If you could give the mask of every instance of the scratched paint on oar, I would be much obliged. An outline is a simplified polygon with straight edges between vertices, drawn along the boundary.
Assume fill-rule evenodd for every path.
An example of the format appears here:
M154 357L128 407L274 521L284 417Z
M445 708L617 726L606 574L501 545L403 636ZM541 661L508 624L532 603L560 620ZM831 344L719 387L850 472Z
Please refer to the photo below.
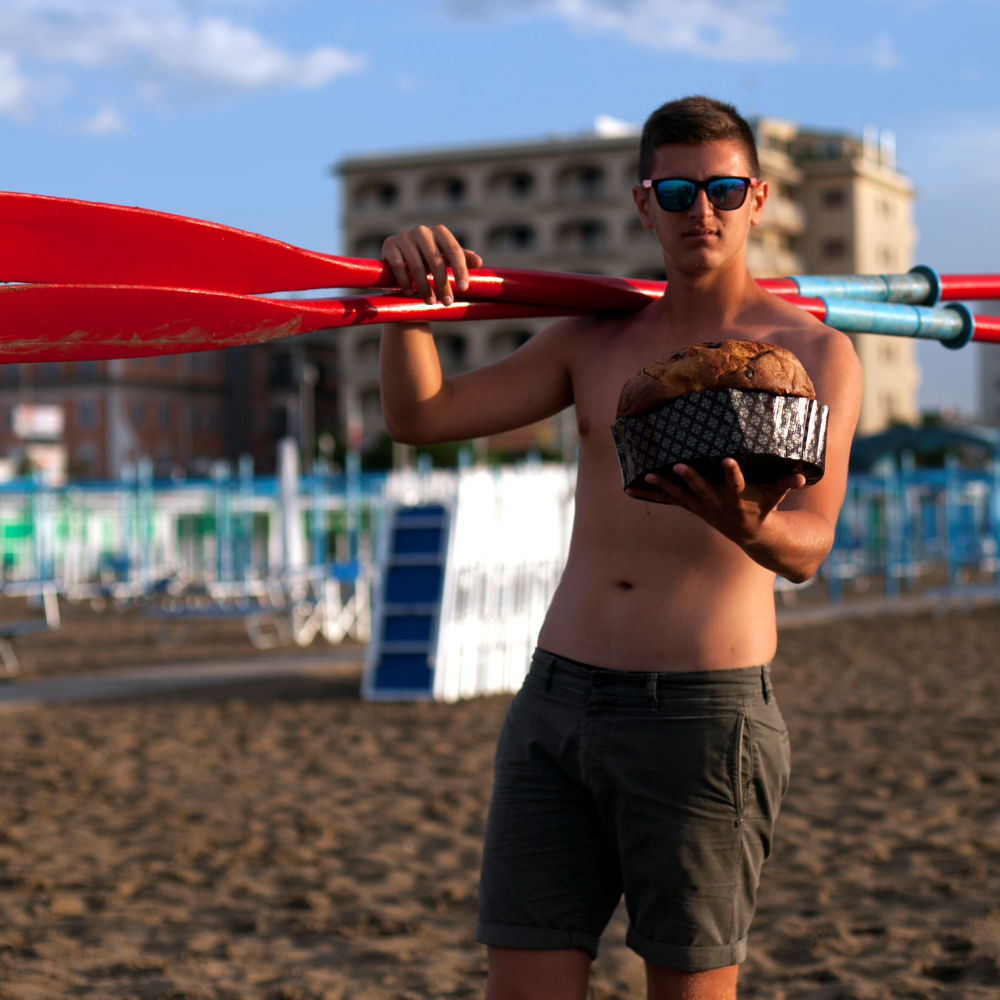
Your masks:
M369 297L310 300L283 300L212 291L125 286L23 284L0 288L0 363L47 361L105 360L190 352L259 344L320 330L397 321L412 322L470 319L498 319L562 315L562 311L547 307L501 303L461 303L428 306L416 299Z

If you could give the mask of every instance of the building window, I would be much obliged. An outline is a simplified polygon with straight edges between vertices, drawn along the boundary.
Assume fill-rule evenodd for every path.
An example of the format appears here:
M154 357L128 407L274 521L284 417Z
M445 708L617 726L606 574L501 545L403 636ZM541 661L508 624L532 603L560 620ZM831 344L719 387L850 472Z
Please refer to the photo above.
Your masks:
M558 183L560 192L565 199L573 201L589 201L602 195L604 186L604 170L595 166L588 165L570 168L560 175Z
M397 186L390 182L374 182L357 189L354 198L355 206L363 210L372 210L387 209L393 207L398 202L399 192Z
M91 429L95 426L96 420L94 402L87 400L78 403L76 409L76 421L77 427L84 430Z
M493 197L516 201L524 201L531 197L534 191L535 182L533 177L529 172L521 170L515 170L496 175L490 182L490 190Z
M843 188L835 187L837 188L827 188L822 191L821 198L821 203L824 209L835 209L842 208L846 203L846 194Z
M170 429L172 422L172 410L169 403L163 402L157 406L157 422L159 429L164 430Z
M524 224L507 224L493 228L487 235L487 246L490 251L498 253L516 253L529 251L533 248L535 241L535 233L531 226Z
M354 256L364 258L381 258L382 250L382 246L386 238L391 234L387 232L381 233L373 233L359 237L352 243L352 252Z
M606 226L598 220L580 220L568 223L559 230L559 237L560 248L564 251L587 254L601 253L606 247Z
M838 238L823 240L821 247L821 252L824 257L832 259L846 257L847 247L845 240Z
M431 179L423 188L421 196L424 207L453 208L461 206L465 202L466 186L464 179L456 176L448 176Z
M500 331L489 339L489 349L491 357L496 358L505 357L531 339L531 331L522 329Z
M465 362L468 351L468 342L464 336L457 334L442 334L435 338L444 364L451 367L460 366Z
M145 417L145 406L143 402L138 401L132 403L130 407L131 422L134 427L139 428L144 427Z

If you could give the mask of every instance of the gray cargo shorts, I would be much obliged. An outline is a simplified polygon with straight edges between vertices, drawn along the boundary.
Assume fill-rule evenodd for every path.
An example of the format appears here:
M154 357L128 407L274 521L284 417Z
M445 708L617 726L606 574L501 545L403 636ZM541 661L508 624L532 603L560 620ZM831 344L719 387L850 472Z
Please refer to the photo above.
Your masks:
M536 650L530 671L510 707L499 738L482 865L477 941L497 947L536 949L580 948L596 956L599 938L624 892L629 918L628 945L645 960L673 970L707 970L743 962L761 869L771 850L774 825L788 783L790 759L787 730L773 693L767 666L715 671L651 673L594 668Z

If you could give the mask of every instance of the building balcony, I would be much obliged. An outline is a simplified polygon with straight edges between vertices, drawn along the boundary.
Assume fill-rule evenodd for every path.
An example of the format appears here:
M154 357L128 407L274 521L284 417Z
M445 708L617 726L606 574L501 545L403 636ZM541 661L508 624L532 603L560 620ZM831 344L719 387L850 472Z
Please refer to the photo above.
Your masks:
M802 234L806 227L806 219L804 210L800 204L786 199L777 199L767 203L764 213L762 227L777 229L790 234L797 235Z

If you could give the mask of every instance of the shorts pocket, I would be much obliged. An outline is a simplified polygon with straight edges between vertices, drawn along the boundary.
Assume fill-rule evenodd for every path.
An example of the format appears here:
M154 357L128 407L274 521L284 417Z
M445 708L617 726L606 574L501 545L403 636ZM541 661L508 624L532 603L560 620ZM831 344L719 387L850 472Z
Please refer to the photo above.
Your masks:
M728 755L730 783L735 813L738 820L743 818L753 785L755 768L755 757L750 720L744 712L736 716L732 731Z

